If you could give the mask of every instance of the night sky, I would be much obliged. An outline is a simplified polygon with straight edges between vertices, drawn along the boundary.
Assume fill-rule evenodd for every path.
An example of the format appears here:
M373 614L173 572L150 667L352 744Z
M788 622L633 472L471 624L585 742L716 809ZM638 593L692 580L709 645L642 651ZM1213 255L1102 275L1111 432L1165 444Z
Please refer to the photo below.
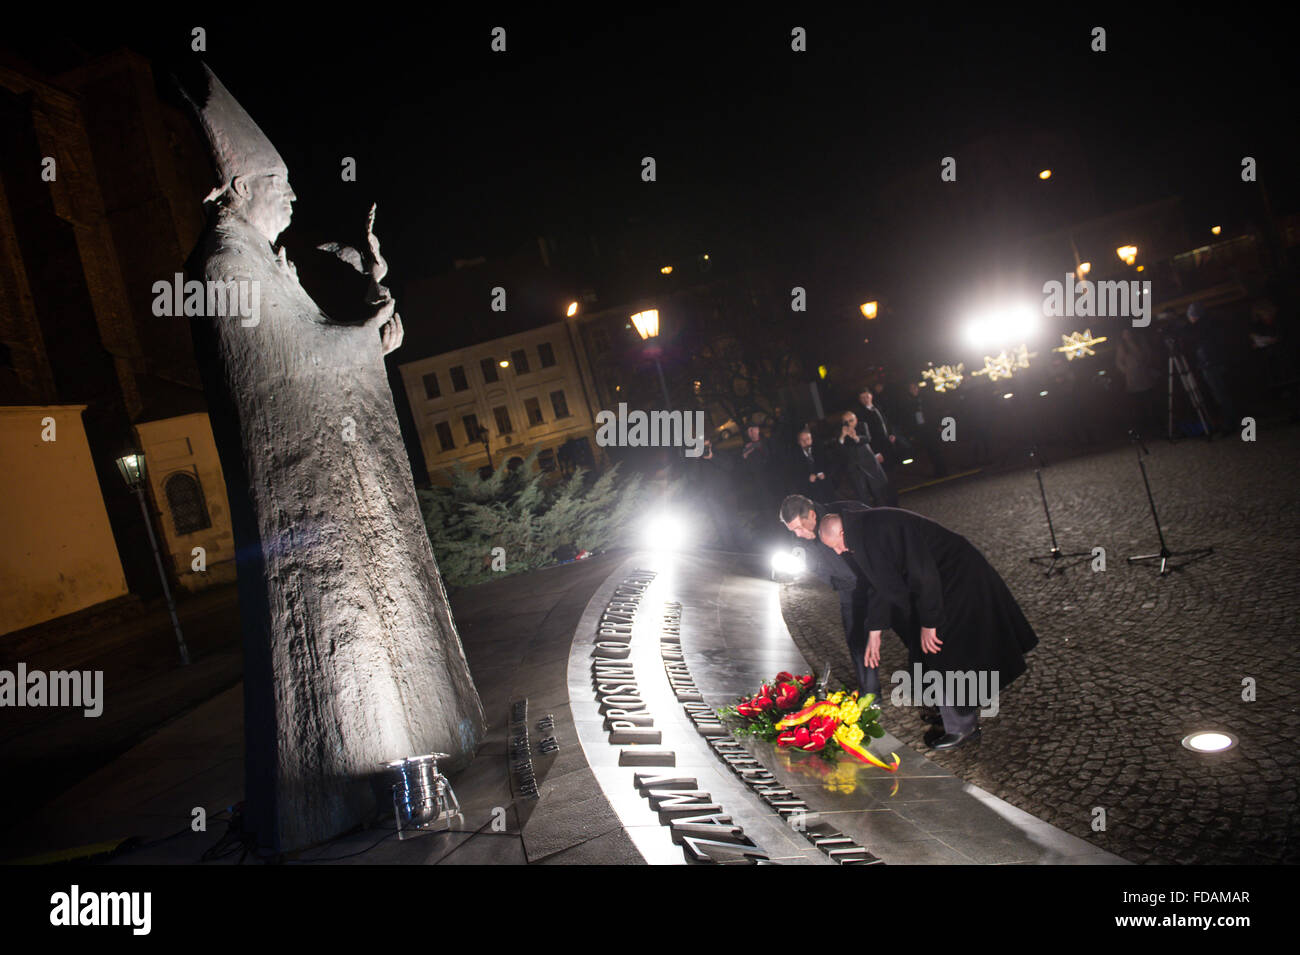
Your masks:
M881 234L873 202L882 184L919 167L932 168L971 139L1019 128L1074 131L1092 180L1087 202L1097 214L1181 193L1194 213L1215 221L1240 207L1239 158L1256 155L1278 214L1296 210L1293 66L1283 69L1292 33L1254 12L1248 24L1204 17L1046 13L1003 22L936 16L895 23L873 14L702 15L688 5L635 16L479 12L432 15L376 5L346 21L320 7L283 18L142 17L132 12L95 24L68 21L16 34L7 45L44 69L125 44L154 60L158 72L190 57L188 31L196 23L208 29L207 61L286 157L299 199L286 243L353 237L371 200L379 202L378 230L398 289L404 277L448 272L454 259L506 255L546 232L572 244L575 237L637 229L654 236L664 253L708 249L721 267L746 258L802 264L839 276L864 269L889 237ZM793 24L809 30L809 53L788 51ZM659 182L639 181L642 155L657 157ZM507 27L509 53L489 51L490 29ZM340 181L341 157L357 157L359 182ZM1106 26L1108 52L1090 52L1090 29Z

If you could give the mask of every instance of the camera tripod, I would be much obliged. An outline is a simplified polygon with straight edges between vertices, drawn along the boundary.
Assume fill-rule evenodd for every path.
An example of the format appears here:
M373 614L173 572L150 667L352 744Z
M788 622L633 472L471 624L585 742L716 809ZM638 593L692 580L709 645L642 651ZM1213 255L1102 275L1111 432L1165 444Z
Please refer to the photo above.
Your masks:
M1188 365L1186 358L1173 335L1169 333L1164 340L1169 351L1168 368L1168 439L1174 441L1174 380L1176 374L1197 416L1207 440L1212 440L1212 430L1207 409L1194 375Z
M1048 561L1048 568L1045 576L1050 578L1054 572L1064 573L1067 565L1058 567L1058 562L1070 558L1087 558L1092 556L1091 551L1064 553L1058 545L1041 475L1041 467L1047 466L1037 447L1033 446L1028 451L1030 459L1035 462L1035 471L1051 541L1051 549L1048 554L1029 557L1031 563L1040 564L1044 561Z
M1130 430L1129 435L1134 444L1150 508L1160 543L1160 551L1153 554L1127 557L1129 563L1160 560L1160 576L1164 576L1170 570L1181 570L1186 565L1214 553L1212 547L1177 552L1173 552L1168 549L1158 517L1143 456L1149 453L1137 431ZM1171 564L1171 560L1177 557L1188 558L1180 565Z

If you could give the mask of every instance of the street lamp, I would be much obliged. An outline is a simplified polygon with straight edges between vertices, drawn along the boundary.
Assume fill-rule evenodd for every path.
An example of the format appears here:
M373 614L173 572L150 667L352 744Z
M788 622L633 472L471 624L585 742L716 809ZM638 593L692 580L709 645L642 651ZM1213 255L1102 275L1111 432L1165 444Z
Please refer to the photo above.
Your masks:
M657 309L649 309L632 315L630 320L643 341L648 341L657 337L659 333L659 314ZM653 358L657 370L663 393L665 408L671 411L671 404L665 380L656 350Z
M185 666L190 663L189 653L179 622L169 584L165 571L144 492L145 474L145 461L143 452L135 452L116 459L116 465L125 483L138 497L172 623L176 636L182 662Z

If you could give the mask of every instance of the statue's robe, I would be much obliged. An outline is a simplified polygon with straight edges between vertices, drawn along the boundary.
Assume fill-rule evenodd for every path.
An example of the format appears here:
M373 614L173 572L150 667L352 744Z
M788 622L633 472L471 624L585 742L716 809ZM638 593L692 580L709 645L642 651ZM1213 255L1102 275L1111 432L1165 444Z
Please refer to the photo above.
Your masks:
M189 262L190 275L201 280L259 282L258 324L240 316L192 319L232 511L245 651L246 820L261 844L287 850L318 842L361 823L387 793L373 784L382 762L438 751L450 754L453 768L470 760L484 732L483 715L422 519L384 365L378 329L332 322L300 285L294 270L242 217L222 210L210 223Z
M842 514L847 555L860 572L867 599L867 631L893 627L909 649L909 666L920 662L925 672L997 671L1000 687L1006 687L1027 669L1023 655L1037 645L1038 638L1001 576L966 538L929 519L904 509L884 507ZM920 628L935 627L942 645L938 654L922 653Z

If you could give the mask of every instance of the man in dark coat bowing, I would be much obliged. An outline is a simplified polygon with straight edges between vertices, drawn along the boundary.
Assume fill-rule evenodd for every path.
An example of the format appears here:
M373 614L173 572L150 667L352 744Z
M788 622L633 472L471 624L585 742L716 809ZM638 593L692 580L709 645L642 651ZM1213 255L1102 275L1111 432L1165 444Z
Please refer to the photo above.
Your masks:
M873 693L879 705L881 688L877 666L867 666L865 661L867 606L866 590L860 586L858 573L845 557L839 555L820 540L817 530L824 517L868 510L868 506L855 501L820 502L803 495L794 494L783 499L779 514L782 524L796 536L811 543L805 550L807 571L834 589L840 601L841 615L850 657L853 662L860 694Z
M865 512L826 516L818 527L822 542L857 567L867 599L868 640L863 662L869 668L879 664L881 630L891 625L907 646L913 671L929 689L939 684L938 702L944 729L927 732L926 743L936 750L952 749L979 735L980 706L995 707L999 688L1008 685L1026 670L1024 656L1039 640L1001 577L967 539L920 515L899 508L874 508Z

